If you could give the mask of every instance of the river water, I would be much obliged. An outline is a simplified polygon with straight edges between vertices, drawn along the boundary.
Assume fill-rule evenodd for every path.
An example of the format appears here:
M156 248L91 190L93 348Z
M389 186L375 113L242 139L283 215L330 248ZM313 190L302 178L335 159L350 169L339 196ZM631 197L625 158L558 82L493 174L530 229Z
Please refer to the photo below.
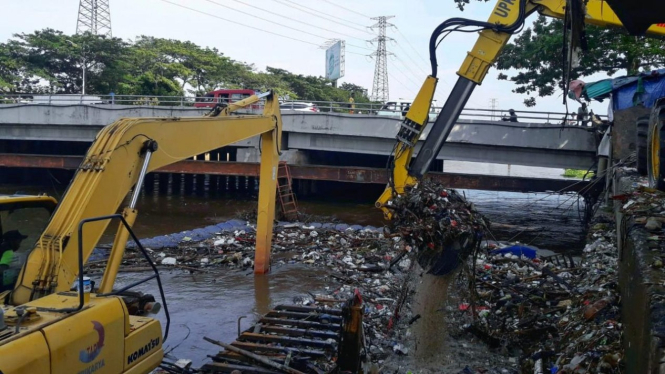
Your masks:
M237 335L237 321L240 316L248 316L240 322L245 329L261 315L280 303L291 303L296 296L325 289L326 270L295 264L275 267L270 275L254 277L252 272L224 271L202 274L190 274L177 270L161 272L172 320L171 329L165 350L173 357L193 359L195 366L199 366L210 356L220 349L204 341L203 336L226 342L232 342ZM465 195L494 223L493 230L498 239L515 239L544 248L561 250L578 249L582 246L584 234L577 209L577 199L572 195L528 194L464 190ZM207 195L141 195L138 204L139 215L134 229L140 238L144 238L197 228L235 218L241 213L253 209L256 203L256 191ZM381 213L373 207L373 201L348 199L337 202L323 196L299 200L300 210L316 217L331 217L344 223L379 226L384 224ZM18 186L0 184L0 194L21 191L28 193L45 192L59 197L65 187ZM123 273L118 276L118 285L127 284L146 274ZM139 286L139 290L158 295L156 284L153 282ZM156 316L165 323L164 312ZM110 231L102 241L110 242Z
M252 271L226 270L203 274L197 273L191 274L181 271L160 271L171 318L171 328L164 348L171 358L186 358L192 360L197 368L206 361L208 355L215 355L221 348L202 340L205 336L228 343L234 340L238 334L238 318L245 316L241 321L241 330L247 329L262 315L266 313L273 307L280 304L293 304L296 297L320 290L324 290L327 271L322 269L300 264L273 266L270 275L254 275ZM147 275L147 273L121 273L117 279L118 287L127 284ZM158 295L155 282L139 285L135 290ZM157 316L164 328L166 320L163 310Z

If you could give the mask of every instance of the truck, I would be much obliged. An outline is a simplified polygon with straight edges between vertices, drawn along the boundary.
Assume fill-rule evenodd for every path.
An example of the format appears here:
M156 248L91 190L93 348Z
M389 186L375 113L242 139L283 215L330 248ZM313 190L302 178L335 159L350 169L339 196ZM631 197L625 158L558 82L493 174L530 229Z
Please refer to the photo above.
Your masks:
M225 104L234 103L256 94L256 91L251 89L219 89L206 93L205 95L196 97L194 107L200 108L213 107L217 104Z

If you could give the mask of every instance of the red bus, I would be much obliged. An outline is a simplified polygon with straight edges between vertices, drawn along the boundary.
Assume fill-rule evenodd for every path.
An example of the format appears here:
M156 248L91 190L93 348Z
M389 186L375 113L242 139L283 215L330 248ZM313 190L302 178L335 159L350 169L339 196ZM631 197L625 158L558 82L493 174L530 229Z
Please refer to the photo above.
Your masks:
M194 107L214 107L218 103L231 103L242 100L250 96L255 94L255 91L251 89L220 89L208 93L203 96L200 96L195 99ZM258 109L259 105L252 105L251 109Z

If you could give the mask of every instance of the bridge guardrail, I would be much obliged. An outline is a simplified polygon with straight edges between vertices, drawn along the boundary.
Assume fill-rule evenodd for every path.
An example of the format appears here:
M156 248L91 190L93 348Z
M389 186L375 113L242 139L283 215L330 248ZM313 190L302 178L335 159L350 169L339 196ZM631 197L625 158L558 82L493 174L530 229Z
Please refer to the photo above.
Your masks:
M222 101L200 101L202 97L175 96L119 95L44 94L0 94L0 104L35 105L98 105L102 106L115 105L124 105L185 107L205 109L213 106ZM391 117L402 120L404 112L385 108L383 103L357 103L351 104L346 102L296 100L281 100L280 105L283 110L291 110L313 112L307 109L296 108L297 103L311 103L317 106L319 112L370 115ZM577 124L577 113L572 113L520 110L515 110L519 122L561 124L573 125ZM466 119L484 119L492 121L508 120L509 116L508 110L500 109L465 108L459 118ZM262 113L263 101L243 111L247 113ZM430 121L434 120L442 107L431 107ZM606 116L600 114L599 118L605 120ZM590 118L587 116L584 120L588 122Z

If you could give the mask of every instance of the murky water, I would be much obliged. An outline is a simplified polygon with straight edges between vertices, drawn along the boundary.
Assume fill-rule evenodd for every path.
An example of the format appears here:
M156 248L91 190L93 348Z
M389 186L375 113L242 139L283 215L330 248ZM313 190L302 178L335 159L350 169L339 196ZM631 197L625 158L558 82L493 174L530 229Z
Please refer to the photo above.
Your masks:
M137 203L139 214L133 229L140 238L146 238L178 232L202 227L236 218L241 213L249 211L256 207L258 199L257 194L242 192L204 195L188 194L174 195L152 194L154 195L142 194ZM380 226L384 224L383 217L380 211L374 208L372 201L358 202L332 202L321 198L307 200L299 199L299 211L308 215L314 215L318 217L331 217L344 223ZM20 191L28 194L46 193L58 198L65 191L63 186L56 190L32 185L16 185L0 184L0 194L10 194ZM107 241L114 235L114 231L109 231L103 240Z
M449 287L450 283L456 275L456 272L442 277L427 274L423 274L420 278L418 286L416 287L413 306L414 314L419 314L421 317L418 322L413 325L414 343L414 358L424 364L429 365L438 361L442 348L446 340L446 333L447 329L444 317L446 303L445 292ZM423 272L419 268L418 271Z
M584 232L580 222L581 214L577 209L583 209L583 201L578 201L576 195L550 195L542 193L519 193L467 190L461 190L472 203L495 224L492 228L497 239L506 240L510 239L545 248L563 250L579 248L582 244ZM141 239L202 227L238 217L239 213L249 211L257 205L257 195L251 192L221 193L201 196L194 194L165 195L156 193L152 195L142 194L137 205L139 213L134 230ZM350 224L381 226L385 224L381 212L373 207L373 201L342 201L332 198L313 197L299 200L299 208L301 212L323 219L333 219ZM37 193L46 191L43 187L6 185L0 185L0 193L13 193L20 190L29 193ZM111 242L115 231L110 229L103 238L102 242ZM63 186L60 191L55 191L57 196L62 193Z
M251 271L218 271L202 274L190 274L177 270L160 272L171 317L171 324L168 339L165 344L165 350L172 357L192 359L196 368L204 363L209 355L215 355L221 348L204 341L203 336L228 343L234 340L237 335L239 317L246 316L241 322L241 330L248 328L273 307L280 304L289 304L294 302L294 297L325 288L327 271L298 264L273 267L271 274L254 276ZM126 285L150 274L148 273L121 273L115 282L119 286ZM156 281L151 281L133 289L153 294L159 300L159 294ZM164 328L166 324L165 314L162 310L157 316Z

